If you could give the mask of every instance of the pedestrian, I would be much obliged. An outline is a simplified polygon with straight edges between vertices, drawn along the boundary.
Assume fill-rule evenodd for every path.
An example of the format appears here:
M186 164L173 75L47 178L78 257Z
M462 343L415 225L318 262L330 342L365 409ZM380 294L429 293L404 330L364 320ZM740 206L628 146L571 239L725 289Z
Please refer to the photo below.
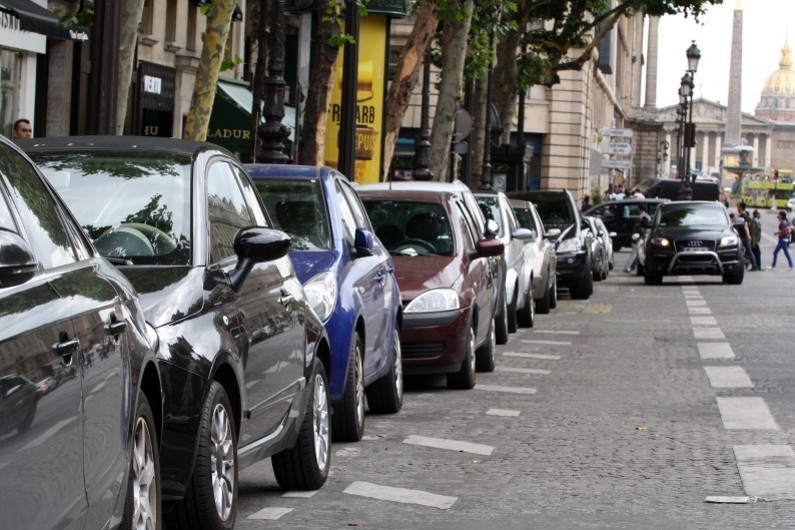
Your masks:
M761 259L761 250L760 246L762 235L761 213L756 208L753 212L752 222L750 226L752 250L757 263L758 269L763 270Z
M736 228L746 254L752 266L751 271L759 271L758 263L755 258L751 245L750 225L752 221L750 216L747 211L747 207L745 202L741 201L737 205L737 214L735 222L735 228Z
M13 125L12 135L12 139L32 138L32 128L31 124L29 120L25 118L22 118L15 121Z
M625 268L625 272L630 273L638 266L638 257L640 245L644 244L644 237L646 229L649 225L651 219L649 215L646 211L645 206L641 204L638 208L639 212L632 231L632 250L629 259ZM636 233L638 236L636 239L635 235Z
M777 261L777 258L779 251L783 250L789 266L789 270L791 271L793 267L793 262L789 252L788 243L790 235L790 226L787 220L787 216L785 211L779 211L778 216L779 222L778 229L776 233L778 237L778 243L775 249L774 248L773 259L771 269L775 269Z
M581 210L583 213L592 207L592 205L590 201L590 196L586 194L583 198L581 206Z

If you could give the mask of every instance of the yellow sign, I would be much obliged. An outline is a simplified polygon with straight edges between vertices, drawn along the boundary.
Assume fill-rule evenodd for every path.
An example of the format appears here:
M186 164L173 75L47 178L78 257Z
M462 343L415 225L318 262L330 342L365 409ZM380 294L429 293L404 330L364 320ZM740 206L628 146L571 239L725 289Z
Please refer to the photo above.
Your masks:
M387 16L369 14L361 19L359 35L359 61L357 73L357 97L355 151L355 181L360 183L379 182L381 173L382 157L383 107L386 69ZM325 155L325 164L337 168L339 157L339 137L340 123L343 118L341 113L343 59L341 54L337 64L336 80L333 87L326 132Z

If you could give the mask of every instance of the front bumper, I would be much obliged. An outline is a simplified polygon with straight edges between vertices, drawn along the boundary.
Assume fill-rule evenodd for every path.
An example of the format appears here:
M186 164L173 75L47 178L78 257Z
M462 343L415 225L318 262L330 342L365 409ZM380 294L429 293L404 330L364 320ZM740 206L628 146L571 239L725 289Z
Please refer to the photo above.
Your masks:
M465 354L467 331L470 324L470 307L459 310L418 314L404 313L401 330L401 349L404 372L409 375L418 374L451 373L459 370Z
M646 268L651 272L662 275L681 274L691 274L720 275L743 266L739 248L735 246L716 250L677 251L652 248L646 259Z
M577 252L557 254L557 270L556 274L558 287L566 287L578 284L578 282L588 274L592 273L589 267L587 256L587 252L583 251Z

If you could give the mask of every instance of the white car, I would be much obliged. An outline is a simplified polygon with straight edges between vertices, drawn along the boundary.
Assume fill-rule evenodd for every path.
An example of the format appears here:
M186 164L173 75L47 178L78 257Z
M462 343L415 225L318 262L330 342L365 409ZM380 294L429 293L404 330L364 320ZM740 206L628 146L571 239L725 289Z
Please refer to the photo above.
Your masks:
M538 313L546 314L557 305L557 294L556 273L557 259L554 240L560 233L560 229L545 230L543 223L533 203L529 201L509 198L509 202L517 217L519 224L532 232L533 237L525 241L524 254L526 265L532 272L535 308Z

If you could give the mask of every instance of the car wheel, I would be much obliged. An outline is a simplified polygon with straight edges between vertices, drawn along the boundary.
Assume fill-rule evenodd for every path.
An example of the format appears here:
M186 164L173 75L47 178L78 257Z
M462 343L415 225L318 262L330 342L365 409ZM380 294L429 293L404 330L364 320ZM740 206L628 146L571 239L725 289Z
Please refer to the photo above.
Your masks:
M509 338L508 323L508 309L505 297L505 292L501 298L501 306L494 318L495 320L495 324L496 340L497 344L506 344Z
M460 389L470 389L475 386L476 378L475 336L475 330L470 325L465 342L465 354L460 368L458 372L447 374L447 384L449 388Z
M32 399L28 411L22 420L17 426L18 433L21 433L27 430L32 424L36 414L37 409L37 405L38 399Z
M481 372L494 372L495 366L496 333L494 327L494 321L489 328L486 340L476 352L476 371Z
M535 311L540 314L549 314L551 307L551 300L550 291L554 288L547 283L543 296L535 301Z
M537 310L537 306L532 287L532 281L531 279L530 289L525 296L525 304L518 316L518 321L521 326L526 327L533 327L534 325L535 315Z
M369 410L375 413L398 413L402 407L403 399L403 379L401 346L398 326L396 325L393 334L393 342L391 366L389 372L384 376L367 387L366 391Z
M517 313L518 289L518 285L516 285L514 289L514 293L513 298L511 303L508 307L508 318L507 327L509 333L514 333L518 330Z
M593 274L585 274L584 276L577 284L570 287L570 294L573 299L588 299L593 292Z
M723 281L728 284L738 285L743 283L744 275L744 268L738 266L735 270L728 272L723 273Z
M557 291L557 281L555 276L553 280L553 284L549 292L550 299L549 306L553 309L557 307L558 298Z
M311 394L307 401L307 406L299 434L293 447L276 454L271 458L273 471L278 484L285 490L318 490L326 481L330 467L331 434L329 428L329 389L323 363L318 359L313 370L309 384Z
M651 268L645 270L644 275L644 281L646 285L661 285L663 278L662 274L654 273Z
M126 502L120 528L124 530L151 529L158 529L162 528L161 512L160 474L158 444L154 419L149 403L144 393L139 390L135 424L134 422L130 467Z
M168 515L167 527L183 529L230 529L234 527L237 501L237 438L232 407L224 387L215 380L211 383L207 397L202 408L198 438L198 444L193 473L182 503L175 505Z
M346 385L341 401L334 406L332 418L332 430L334 439L346 442L357 442L363 437L365 417L364 419L365 397L361 339L358 334L354 335L350 353Z

